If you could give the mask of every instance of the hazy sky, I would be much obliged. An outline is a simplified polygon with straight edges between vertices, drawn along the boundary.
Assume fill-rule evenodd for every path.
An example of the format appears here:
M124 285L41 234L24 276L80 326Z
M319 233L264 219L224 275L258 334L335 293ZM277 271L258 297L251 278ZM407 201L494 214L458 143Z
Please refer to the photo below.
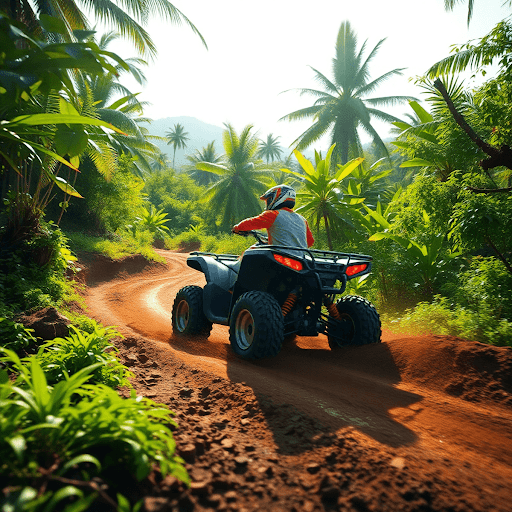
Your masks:
M314 1L278 0L260 0L253 2L238 0L173 0L173 4L189 18L202 34L208 45L207 50L189 27L183 24L178 26L155 19L150 20L148 30L158 49L158 55L146 70L148 82L138 98L152 103L146 109L146 114L153 119L178 116L190 116L221 127L228 121L239 131L248 124L252 124L260 137L265 139L269 132L280 137L281 144L286 147L309 126L309 122L299 123L279 120L282 116L313 103L312 97L284 91L297 88L319 88L310 65L330 78L337 34L341 23L347 19L358 36L358 47L366 40L368 52L382 39L386 39L370 67L371 78L375 78L394 68L406 68L402 76L391 79L371 96L410 95L422 98L421 91L409 78L423 74L432 64L449 55L451 46L484 36L500 21L512 13L510 6L503 7L504 0L476 0L473 18L468 29L467 22L467 0L460 4L453 13L444 12L444 0L318 0ZM124 58L137 55L132 45L125 43L111 47ZM399 116L410 110L405 106L386 111ZM125 81L133 92L141 91L140 85ZM377 126L382 137L387 136L387 128Z

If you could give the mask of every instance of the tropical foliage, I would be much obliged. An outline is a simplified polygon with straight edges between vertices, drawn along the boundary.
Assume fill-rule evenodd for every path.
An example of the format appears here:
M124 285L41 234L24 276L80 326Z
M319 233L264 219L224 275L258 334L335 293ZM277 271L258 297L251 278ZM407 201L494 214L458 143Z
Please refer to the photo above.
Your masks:
M366 42L358 49L356 35L349 22L345 21L341 25L337 36L336 53L333 59L333 77L331 80L313 67L316 81L322 85L324 90L308 89L299 89L301 95L309 95L317 98L312 106L295 111L281 118L292 121L311 118L315 123L293 142L297 150L304 150L330 132L331 144L336 144L332 163L346 163L349 159L362 156L363 152L359 132L361 130L371 137L383 156L388 154L387 148L372 124L372 119L389 123L399 121L396 117L381 110L377 107L396 105L412 98L401 96L377 97L367 98L368 95L374 93L382 83L394 76L401 75L401 69L394 69L373 80L370 79L369 67L385 39L381 39L365 58Z
M223 162L223 155L218 155L215 148L215 142L212 141L200 151L196 149L195 153L186 157L190 164L187 164L184 168L192 178L196 181L198 185L208 186L219 179L216 174L201 170L197 168L197 164L201 162L206 162L216 164Z
M252 242L229 234L229 228L241 219L261 212L260 194L275 183L291 183L297 190L297 208L316 231L316 247L373 255L373 271L367 279L350 283L349 293L363 294L375 302L388 327L399 326L410 331L448 334L500 345L512 345L512 165L489 154L512 154L510 47L510 23L506 19L478 43L467 44L416 82L426 102L411 100L405 123L375 108L402 101L404 97L368 98L386 78L399 75L398 68L371 81L368 69L383 41L367 53L346 21L339 30L332 81L314 69L323 90L301 89L318 99L312 107L289 114L286 119L313 118L315 124L296 140L298 149L317 143L330 129L333 143L324 156L317 149L310 161L299 149L283 161L274 134L260 142L249 124L239 133L228 123L223 134L224 155L217 154L213 142L190 156L183 173L172 169L142 128L144 105L121 82L128 75L143 83L143 60L123 59L106 49L116 35L107 34L96 43L91 32L76 30L70 42L70 30L89 25L73 19L77 4L71 2L61 20L42 14L33 22L39 37L28 28L33 17L28 4L14 1L8 5L25 25L0 14L0 172L1 188L0 223L0 479L10 482L0 507L7 510L94 509L98 500L114 510L138 510L123 495L101 490L143 480L154 470L190 481L175 451L172 414L166 407L138 397L122 398L115 388L129 385L130 371L119 361L111 340L119 333L84 320L86 331L72 326L68 336L42 342L14 319L16 313L44 307L65 308L81 299L71 278L77 270L72 249L102 252L116 258L136 252L158 259L150 249L156 235L172 249L195 246L207 251L241 253ZM470 91L455 73L493 62L499 66L498 75ZM371 126L375 119L394 121L396 141L386 147ZM363 152L357 135L360 128L370 134L375 142ZM174 156L189 134L174 128ZM29 4L51 13L57 2ZM136 0L126 3L129 12L143 5ZM143 32L135 38L151 53ZM124 34L140 30L128 21ZM122 15L115 9L108 15L120 22ZM95 3L97 13L108 5ZM62 229L77 228L65 236Z
M5 4L6 14L11 18L21 22L38 36L42 36L47 28L44 24L44 17L50 16L57 19L51 23L59 28L59 38L70 41L80 33L91 33L92 25L82 10L91 9L96 19L112 26L114 30L131 41L141 54L154 56L157 52L153 42L143 25L147 23L147 13L156 13L165 19L173 23L185 22L202 40L206 44L203 38L199 32L186 16L167 0L152 0L148 2L140 0L99 2L89 2L85 0L72 0L66 1L65 5L56 0L45 2L32 3L22 0L12 0Z
M252 125L247 125L239 135L230 124L226 124L226 128L223 134L223 141L225 153L224 163L197 162L197 169L218 175L220 179L207 189L203 201L207 202L213 211L219 212L220 228L227 230L241 219L260 214L263 207L257 198L265 191L265 186L268 185L272 168L257 158L258 146L258 138L251 133Z
M180 123L176 123L173 128L166 132L167 144L173 146L173 160L172 165L174 169L175 165L175 157L177 149L183 149L187 146L186 142L189 138L188 139L188 134Z
M343 229L351 225L352 215L357 215L359 206L365 199L343 194L340 188L342 181L362 163L362 158L355 159L344 165L338 165L338 169L332 176L330 173L331 159L336 145L332 145L327 153L326 158L322 159L320 154L316 153L315 157L316 167L295 149L295 155L304 171L304 176L294 172L296 177L302 179L305 187L297 194L298 207L296 211L306 216L319 231L321 223L323 223L327 238L329 249L333 250L332 234L337 235L342 238L346 238L348 234Z
M282 154L282 150L279 145L279 137L276 137L272 134L268 134L267 139L260 141L257 156L265 159L267 163L270 161L278 160Z

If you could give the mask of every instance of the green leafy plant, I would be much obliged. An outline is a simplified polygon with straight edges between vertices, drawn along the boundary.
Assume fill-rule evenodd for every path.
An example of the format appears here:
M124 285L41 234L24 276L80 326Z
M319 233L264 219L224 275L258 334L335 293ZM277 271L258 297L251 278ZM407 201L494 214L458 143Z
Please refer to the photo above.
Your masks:
M448 298L436 295L432 302L420 302L413 308L408 308L400 315L396 316L382 315L382 319L384 327L394 332L402 332L415 335L422 334L432 334L457 336L464 339L478 341L492 345L512 347L512 322L505 319L498 319L492 315L491 311L477 312L452 303Z
M512 276L501 262L495 258L491 257L475 257L470 263L469 267L464 271L459 274L459 286L457 290L457 300L459 304L467 306L478 312L482 313L487 312L498 319L502 318L512 321Z
M374 234L368 239L371 241L377 241L387 238L392 240L404 248L406 255L410 261L418 270L421 276L426 292L432 296L434 289L434 282L441 274L448 261L456 257L460 256L460 252L443 252L443 243L446 237L445 233L440 233L432 232L427 243L422 243L410 238L392 233L393 226L386 221L382 216L379 222L383 227L386 227L386 231ZM425 230L428 230L430 223L430 218L426 211L423 211L423 218ZM445 259L440 258L444 253ZM375 212L371 215L375 218Z
M91 486L93 476L107 483L121 479L124 485L129 485L129 479L143 480L156 465L163 476L170 474L188 484L189 479L181 459L175 455L175 444L169 425L176 425L168 408L133 394L127 400L107 386L86 384L101 363L96 363L83 369L52 386L48 385L45 374L36 356L23 361L12 351L0 348L1 361L8 365L15 376L14 382L3 369L0 374L0 478L7 478L12 486L26 487L28 482L41 496L47 489L56 493L67 487L66 475L71 475L90 493L101 492L101 485ZM76 494L75 490L70 489L70 494Z
M299 206L296 210L304 215L319 229L321 221L323 223L327 237L329 249L333 251L332 234L338 233L346 236L346 232L343 228L351 226L351 222L354 217L361 217L358 211L364 199L350 194L344 194L341 190L341 182L354 171L363 162L363 158L356 158L343 165L338 164L336 172L332 175L330 174L331 162L331 157L336 145L334 143L329 149L324 160L319 153L315 152L315 166L298 151L293 152L304 171L304 175L288 170L282 170L297 177L304 185L297 195Z
M130 385L128 378L133 376L126 366L121 364L117 356L120 351L108 341L120 334L111 327L104 328L96 326L92 333L83 333L71 324L70 329L70 335L64 338L56 338L46 343L40 347L37 357L46 375L47 380L51 383L60 381L84 368L96 363L102 363L91 376L91 382L101 383L113 388Z
M14 321L4 317L0 317L0 346L11 349L16 352L36 344L36 339L33 335L34 330L26 328L23 324Z
M75 283L66 278L66 274L74 269L74 257L69 249L67 239L59 228L53 224L42 221L37 232L28 240L23 241L17 248L0 246L0 311L4 306L6 313L12 314L17 311L26 311L34 308L53 307L60 307L64 302L79 299L75 289ZM2 316L11 316L7 314Z
M152 234L162 238L169 232L169 228L165 225L171 220L167 218L167 213L163 212L163 210L156 210L152 204L149 210L144 209L140 215L136 219L134 224L127 226L132 232L134 236L138 227L149 230Z

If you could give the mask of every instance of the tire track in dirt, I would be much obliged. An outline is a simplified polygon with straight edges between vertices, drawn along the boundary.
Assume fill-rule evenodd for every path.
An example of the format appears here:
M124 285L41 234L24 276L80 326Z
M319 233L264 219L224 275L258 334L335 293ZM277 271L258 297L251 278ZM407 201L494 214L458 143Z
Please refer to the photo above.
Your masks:
M502 403L469 402L442 392L442 386L450 384L433 377L441 373L446 381L446 371L437 367L421 368L421 352L437 347L435 338L400 338L385 332L382 344L330 351L325 337L301 338L284 346L277 358L252 363L238 359L230 350L227 327L215 325L208 340L180 338L172 336L171 309L175 294L183 286L190 284L204 285L204 276L186 265L186 254L160 251L169 264L165 271L148 272L102 284L90 289L87 301L92 315L106 325L116 325L123 334L136 333L155 342L162 354L171 353L190 366L251 387L257 397L271 397L276 403L288 403L317 418L333 432L350 427L361 433L361 438L385 448L399 450L401 454L420 461L428 454L460 466L471 467L473 472L484 474L489 471L503 482L509 482L512 477L512 412ZM446 344L459 342L446 340ZM267 428L272 428L268 419Z

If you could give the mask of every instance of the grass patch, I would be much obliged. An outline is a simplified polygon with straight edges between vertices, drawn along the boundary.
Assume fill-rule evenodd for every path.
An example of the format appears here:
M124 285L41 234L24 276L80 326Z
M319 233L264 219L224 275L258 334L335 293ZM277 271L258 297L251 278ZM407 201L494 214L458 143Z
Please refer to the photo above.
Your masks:
M472 311L461 306L452 304L445 297L437 296L431 303L421 302L413 308L407 310L399 316L393 316L385 314L380 314L384 328L396 333L407 333L413 335L433 334L438 335L453 335L464 339L482 342L491 345L512 347L512 322L505 319L499 319L492 316L491 312L482 312Z
M80 233L81 232L69 232L65 234L69 240L71 249L75 252L83 251L101 253L113 259L119 259L130 255L139 254L152 261L165 262L164 258L157 254L151 245L152 241L152 235L148 232L144 232L140 234L135 238L127 232L123 232L108 236L98 236Z

